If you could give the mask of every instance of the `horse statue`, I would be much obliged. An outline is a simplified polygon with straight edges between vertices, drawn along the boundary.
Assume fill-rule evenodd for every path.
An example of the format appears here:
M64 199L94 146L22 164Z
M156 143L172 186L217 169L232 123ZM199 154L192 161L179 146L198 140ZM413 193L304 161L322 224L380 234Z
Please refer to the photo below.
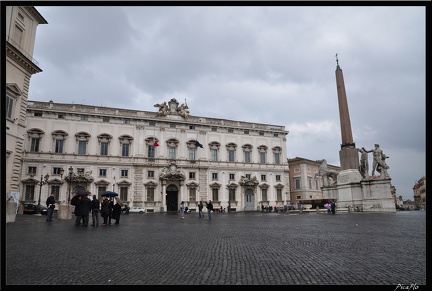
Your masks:
M326 186L333 186L336 182L338 173L335 171L329 170L327 165L327 161L324 159L323 158L319 167L319 172L314 176L321 176L323 179L323 185Z

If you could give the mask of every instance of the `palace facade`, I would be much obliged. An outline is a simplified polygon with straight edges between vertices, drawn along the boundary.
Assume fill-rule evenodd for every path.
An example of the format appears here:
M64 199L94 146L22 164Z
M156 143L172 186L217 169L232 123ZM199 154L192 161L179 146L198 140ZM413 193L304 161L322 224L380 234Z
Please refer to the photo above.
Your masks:
M224 208L231 211L255 211L266 205L279 206L290 204L289 168L286 153L287 132L283 126L204 117L190 115L188 104L181 104L175 98L154 106L156 112L62 103L29 101L26 114L27 121L21 171L21 202L45 201L50 192L54 192L57 203L68 203L75 193L85 189L100 197L105 190L117 192L121 201L131 207L142 206L149 212L177 211L181 201L185 201L189 209L194 210L200 201L212 200L215 208ZM41 186L38 177L48 177L47 182Z

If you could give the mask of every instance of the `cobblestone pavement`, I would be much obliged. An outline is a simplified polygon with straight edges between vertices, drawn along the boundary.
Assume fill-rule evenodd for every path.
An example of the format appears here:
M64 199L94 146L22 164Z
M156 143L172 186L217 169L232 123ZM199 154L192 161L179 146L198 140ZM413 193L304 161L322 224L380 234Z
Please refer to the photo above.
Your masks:
M74 220L58 220L55 216L52 222L45 222L45 216L17 215L15 222L6 224L6 255L5 289L12 285L232 285L387 285L392 290L413 284L422 288L426 283L426 211L402 211L394 213L339 213L335 215L323 213L282 214L254 212L250 213L214 213L211 220L199 218L197 213L187 214L183 220L178 214L156 213L122 215L119 225L92 227L74 226Z

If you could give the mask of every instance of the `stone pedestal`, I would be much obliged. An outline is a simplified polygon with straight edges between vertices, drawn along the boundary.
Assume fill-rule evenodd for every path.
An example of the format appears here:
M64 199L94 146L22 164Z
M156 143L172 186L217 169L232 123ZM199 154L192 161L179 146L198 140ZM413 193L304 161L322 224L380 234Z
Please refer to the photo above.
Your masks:
M15 222L17 210L17 203L12 200L8 200L6 204L6 223L13 222Z
M359 171L354 169L342 170L338 175L337 182L337 188L338 192L337 199L337 207L340 208L356 207L358 205L362 205L363 200L363 196L361 184L362 177Z
M72 219L72 205L68 204L60 204L59 207L57 214L57 218L59 219L63 219L68 220Z
M391 192L391 179L385 178L374 179L366 180L362 182L363 194L364 192L363 201L363 212L396 212L396 208Z

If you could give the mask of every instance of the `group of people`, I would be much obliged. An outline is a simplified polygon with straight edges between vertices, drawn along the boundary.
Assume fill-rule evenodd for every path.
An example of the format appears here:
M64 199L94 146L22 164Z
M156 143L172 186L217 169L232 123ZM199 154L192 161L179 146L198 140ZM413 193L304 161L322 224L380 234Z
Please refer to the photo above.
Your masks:
M114 219L115 220L115 224L119 224L121 212L121 203L119 199L115 197L116 203L114 204L113 200L109 199L106 197L102 197L102 203L94 194L92 200L88 197L91 193L87 191L79 193L73 197L70 204L75 206L74 214L76 215L75 224L77 226L88 226L90 213L92 214L92 222L91 226L99 226L99 214L102 216L103 220L102 226L107 226L105 225L111 224L111 220Z
M210 199L206 204L208 220L211 220L212 216L213 209L213 205ZM201 200L198 205L198 210L199 218L204 218L203 209L204 206ZM184 213L185 205L183 200L180 205L180 217L183 218L184 218Z

